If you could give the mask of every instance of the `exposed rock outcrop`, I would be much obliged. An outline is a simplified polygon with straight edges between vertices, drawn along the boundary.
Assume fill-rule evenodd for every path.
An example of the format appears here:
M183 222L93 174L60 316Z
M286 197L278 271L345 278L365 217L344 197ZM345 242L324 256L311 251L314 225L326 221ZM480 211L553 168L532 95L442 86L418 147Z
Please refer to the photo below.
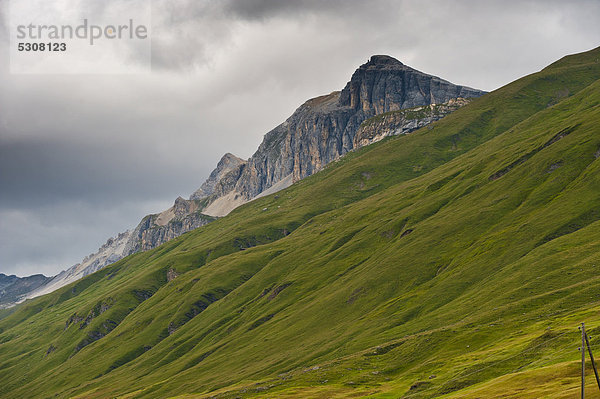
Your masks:
M222 184L221 182L225 180L224 177L234 170L239 170L247 161L237 157L230 153L226 153L218 163L216 167L211 173L208 179L203 183L201 187L190 196L190 200L198 200L212 195L215 191L215 186Z
M384 113L373 117L364 121L359 128L353 140L353 147L357 148L374 143L386 137L395 135L406 134L425 126L440 119L461 107L469 103L469 99L457 98L441 104L434 104Z
M159 214L155 214L144 217L133 232L127 248L126 255L152 249L184 233L205 225L215 219L198 211L199 206L197 200L188 200L178 197L175 202L174 206Z
M377 138L377 134L364 131L362 139L354 139L363 121L378 115L401 110L428 106L432 104L446 104L431 108L429 113L423 109L423 118L408 120L411 116L408 112L403 119L401 115L394 115L394 132L398 129L411 131L440 118L460 105L462 100L449 103L453 99L478 97L486 92L467 87L455 85L439 78L418 71L389 56L375 54L368 62L357 69L343 90L309 100L302 105L284 122L265 135L262 143L246 164L239 163L239 168L224 176L222 184L216 183L214 192L204 198L206 205L203 212L220 216L266 191L275 192L273 188L282 189L299 180L320 170L326 165L348 152Z

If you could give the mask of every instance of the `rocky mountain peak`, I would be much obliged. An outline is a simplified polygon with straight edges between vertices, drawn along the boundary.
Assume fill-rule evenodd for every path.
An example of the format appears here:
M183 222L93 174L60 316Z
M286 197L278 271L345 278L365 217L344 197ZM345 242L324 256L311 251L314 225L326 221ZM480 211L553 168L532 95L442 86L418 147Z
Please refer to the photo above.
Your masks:
M431 104L437 104L446 102L453 98L468 98L482 96L485 92L467 87L456 85L435 76L429 75L409 67L392 57L385 55L373 55L367 63L360 66L353 74L350 80L340 94L339 105L343 107L349 107L355 111L362 112L369 116L373 115Z
M266 195L282 189L299 180L320 170L326 165L355 148L355 135L363 121L387 112L445 103L452 99L477 97L483 95L483 91L455 85L439 78L416 70L387 55L373 55L368 62L358 67L342 91L316 97L305 102L284 122L266 134L258 149L247 162L227 173L220 173L223 168L220 162L208 181L190 198L198 198L198 192L205 196L207 205L202 211L210 216L223 216L236 207L260 195ZM421 125L415 124L408 127L396 128L388 134L411 131ZM373 141L372 133L365 131L365 137L358 144ZM436 120L436 115L427 115L423 122ZM218 172L223 177L217 181L212 180ZM402 125L402 117L394 121Z
M362 66L382 66L386 65L391 66L397 65L395 66L403 66L404 64L398 60L393 57L386 55L374 55L370 57L369 61L365 64Z
M221 158L217 165L218 166L220 166L228 164L232 162L245 162L242 159L230 153L225 153Z
M238 168L248 162L230 153L226 153L221 158L217 164L216 168L212 171L208 179L203 183L201 187L190 196L190 200L199 200L207 197L213 194L215 190L215 187L221 179L230 172Z
M189 213L191 205L190 202L180 196L175 200L173 208L174 216L177 217L181 217Z

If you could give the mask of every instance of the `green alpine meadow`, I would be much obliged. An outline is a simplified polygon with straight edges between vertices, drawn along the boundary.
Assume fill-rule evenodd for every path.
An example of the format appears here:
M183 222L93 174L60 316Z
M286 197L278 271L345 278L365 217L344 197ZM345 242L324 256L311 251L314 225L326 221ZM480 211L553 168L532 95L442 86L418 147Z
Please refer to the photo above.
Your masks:
M584 321L592 349L600 360L600 47L584 53L566 56L541 70L468 102L448 115L409 134L394 135L352 151L282 191L252 200L228 214L148 251L136 253L53 292L0 311L0 398L15 398L574 398L580 394L581 325ZM586 388L589 395L599 395L588 355Z

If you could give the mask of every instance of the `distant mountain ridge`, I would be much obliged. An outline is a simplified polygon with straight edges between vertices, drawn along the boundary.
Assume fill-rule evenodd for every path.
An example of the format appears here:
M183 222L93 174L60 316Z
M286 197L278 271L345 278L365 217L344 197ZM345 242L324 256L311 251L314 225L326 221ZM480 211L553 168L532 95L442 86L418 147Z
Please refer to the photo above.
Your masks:
M46 294L99 270L129 255L154 248L186 232L202 226L214 220L214 218L203 214L198 210L200 206L197 200L185 200L179 196L172 207L158 214L153 214L145 216L135 229L126 231L108 239L106 243L100 247L98 251L87 256L79 263L51 278L44 283L21 295L16 302L20 302Z
M342 90L310 99L303 104L285 121L266 134L258 149L247 161L228 153L223 156L206 181L187 200L179 197L172 207L160 213L145 216L135 229L125 231L110 239L96 252L32 290L21 295L18 301L36 297L53 291L134 253L154 248L182 234L211 222L216 217L223 217L237 207L253 199L279 191L304 178L313 174L350 151L392 135L408 133L437 120L467 103L467 99L482 96L484 91L453 84L445 80L416 70L387 55L374 55L354 72L350 80ZM376 135L367 133L370 118L391 113L395 116L384 120L389 126ZM421 112L423 107L430 107L428 112Z
M22 278L14 275L6 275L0 272L0 309L7 307L21 299L25 295L30 292L47 283L51 278L45 276L41 274L38 274Z

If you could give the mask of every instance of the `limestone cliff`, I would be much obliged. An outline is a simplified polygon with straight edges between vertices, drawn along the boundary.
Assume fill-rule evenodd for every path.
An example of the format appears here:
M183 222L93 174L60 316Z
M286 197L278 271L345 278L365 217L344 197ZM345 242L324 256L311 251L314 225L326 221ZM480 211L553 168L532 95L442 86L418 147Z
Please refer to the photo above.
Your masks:
M357 147L369 142L370 138L365 136L357 141L355 137L363 121L378 115L411 108L424 107L434 104L448 104L445 108L435 108L419 121L397 120L395 130L404 122L407 130L412 130L438 119L459 106L460 101L450 104L453 99L478 97L486 92L467 87L455 85L437 77L420 72L389 56L376 55L357 69L343 90L309 100L302 105L284 122L266 134L258 149L246 163L240 163L237 169L224 177L223 184L214 184L220 188L204 198L207 205L202 212L216 216L222 216L243 203L267 191L272 192L287 187L292 183L321 170L324 166ZM374 139L378 134L368 132Z
M222 184L221 182L227 174L234 170L238 169L247 162L239 158L230 153L226 153L218 163L216 167L211 173L208 179L203 183L201 187L190 196L190 200L198 200L212 195L215 191L215 186Z
M392 111L378 115L366 120L362 123L354 137L353 144L353 148L359 148L376 142L386 137L395 135L406 134L425 126L440 119L461 107L469 103L469 99L457 98L441 104L434 104L395 111Z
M126 256L130 254L148 250L156 247L184 233L202 226L210 222L215 219L199 212L199 201L195 200L188 200L178 197L172 207L158 214L146 215L134 230L131 235L124 255Z

